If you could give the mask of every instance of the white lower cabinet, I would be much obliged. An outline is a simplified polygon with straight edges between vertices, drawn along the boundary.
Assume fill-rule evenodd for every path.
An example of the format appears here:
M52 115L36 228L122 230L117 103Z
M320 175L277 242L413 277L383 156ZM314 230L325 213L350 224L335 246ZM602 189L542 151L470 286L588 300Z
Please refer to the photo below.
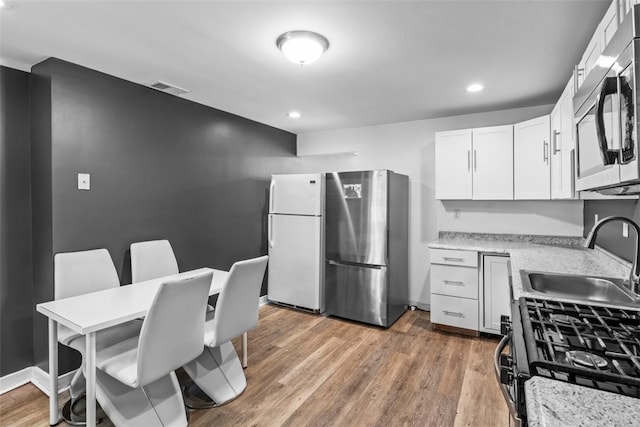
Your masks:
M431 321L435 328L441 326L459 328L471 331L477 334L478 324L478 253L473 251L461 251L453 250L431 249Z
M476 335L480 332L500 334L500 315L508 315L510 310L509 260L508 256L480 255L482 262L479 266L479 252L439 249L431 249L430 279L431 287L431 322L435 328L459 328L462 333L472 333Z
M431 317L431 322L433 323L451 326L476 331L478 330L478 303L477 299L469 299L437 294L433 294L431 302L432 306Z
M482 270L483 275L482 286L482 290L480 300L480 331L500 334L500 317L503 315L510 315L510 300L511 302L509 276L509 257L497 256L483 255Z

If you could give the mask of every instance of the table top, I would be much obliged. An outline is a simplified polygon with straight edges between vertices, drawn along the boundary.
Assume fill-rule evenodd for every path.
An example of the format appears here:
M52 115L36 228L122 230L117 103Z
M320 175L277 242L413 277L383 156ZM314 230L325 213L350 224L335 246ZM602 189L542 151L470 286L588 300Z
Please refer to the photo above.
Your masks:
M42 303L36 305L37 311L80 334L87 334L134 319L146 316L159 287L162 283L172 279L182 279L206 272L213 272L213 277L209 295L219 294L225 285L228 271L206 268L198 269L160 278L76 296Z

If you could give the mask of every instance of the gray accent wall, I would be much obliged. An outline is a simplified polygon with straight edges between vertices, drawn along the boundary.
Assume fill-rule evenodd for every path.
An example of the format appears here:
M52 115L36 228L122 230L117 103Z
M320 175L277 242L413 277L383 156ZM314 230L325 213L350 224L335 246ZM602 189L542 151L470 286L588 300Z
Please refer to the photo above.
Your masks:
M206 266L228 270L234 261L266 254L266 221L268 188L271 174L297 172L299 161L295 156L296 135L57 59L51 58L33 67L31 75L34 263L34 299L36 303L53 299L53 254L106 247L111 254L122 283L130 282L129 246L131 242L165 238L171 240L181 271ZM34 318L34 363L47 371L47 321L37 314ZM61 354L60 373L78 367L80 359ZM90 173L91 191L77 190L77 173ZM266 295L266 282L261 293Z
M0 66L0 377L33 365L33 305L32 248L30 185L30 139L29 116L29 73Z
M621 200L611 199L609 200L593 200L584 202L584 231L583 235L586 236L593 226L595 221L595 213L601 219L607 216L618 215L630 218L640 225L640 209L638 200ZM629 228L629 237L625 239L622 235L622 223L618 221L606 224L599 230L596 243L600 246L617 255L627 260L632 261L635 253L635 238L633 230Z

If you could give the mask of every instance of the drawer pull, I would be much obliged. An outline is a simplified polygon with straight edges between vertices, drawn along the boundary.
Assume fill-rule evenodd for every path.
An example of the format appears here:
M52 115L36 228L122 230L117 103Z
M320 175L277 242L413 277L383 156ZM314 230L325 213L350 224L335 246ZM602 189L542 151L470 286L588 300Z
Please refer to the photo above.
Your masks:
M459 262L463 262L464 260L463 258L453 257L444 257L442 258L446 261Z
M443 310L443 313L446 315L460 317L465 317L463 312L454 312L446 310Z
M443 280L443 283L446 285L453 285L464 286L464 282L459 281Z

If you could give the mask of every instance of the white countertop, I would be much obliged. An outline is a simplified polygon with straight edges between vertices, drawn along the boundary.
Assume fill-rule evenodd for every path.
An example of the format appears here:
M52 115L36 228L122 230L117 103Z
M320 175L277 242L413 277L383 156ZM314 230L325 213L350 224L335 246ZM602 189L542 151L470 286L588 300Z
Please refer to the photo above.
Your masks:
M509 241L500 240L500 235L475 235L470 238L461 233L451 233L429 244L429 248L440 249L465 250L509 255L511 263L513 298L528 297L555 299L524 291L521 278L521 271L537 271L554 273L575 274L628 279L631 264L615 257L600 249L592 250L576 245L576 238L571 242L552 237L540 239L530 238L514 238L510 235L505 236ZM640 424L640 399L623 396L541 377L534 377L525 383L528 421L530 426L574 426L633 425ZM571 246L555 246L567 242Z

